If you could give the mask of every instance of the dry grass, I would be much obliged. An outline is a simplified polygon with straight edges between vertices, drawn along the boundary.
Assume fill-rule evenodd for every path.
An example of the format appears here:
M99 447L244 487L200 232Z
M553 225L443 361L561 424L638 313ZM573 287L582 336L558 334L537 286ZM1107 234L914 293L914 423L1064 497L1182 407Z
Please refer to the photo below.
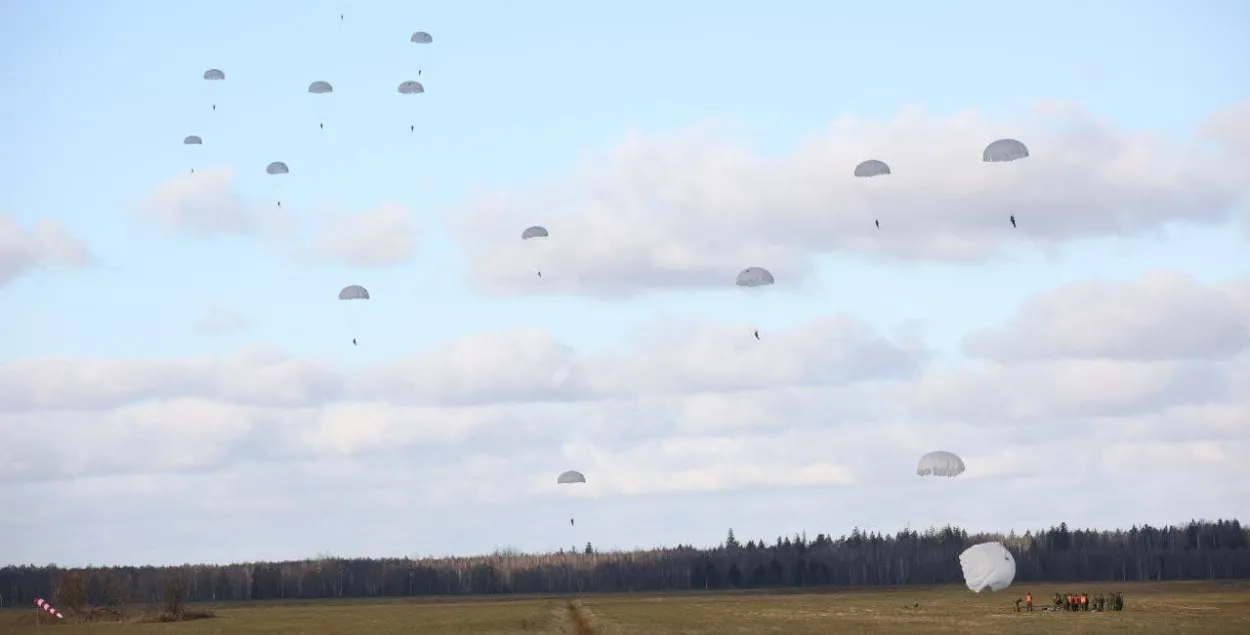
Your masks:
M0 612L0 635L19 635L56 629L57 635L210 635L393 635L416 633L427 635L750 635L769 633L789 635L865 634L1056 635L1243 635L1250 632L1250 582L1229 583L1178 583L1115 586L1125 592L1126 611L1118 613L1014 613L1011 600L1029 589L1041 600L1060 590L1111 590L1103 585L1087 584L1022 586L1003 593L975 595L960 587L842 590L817 593L749 593L585 596L578 598L439 599L316 603L305 602L223 605L216 608L216 618L177 623L149 623L47 624L36 630L33 610Z

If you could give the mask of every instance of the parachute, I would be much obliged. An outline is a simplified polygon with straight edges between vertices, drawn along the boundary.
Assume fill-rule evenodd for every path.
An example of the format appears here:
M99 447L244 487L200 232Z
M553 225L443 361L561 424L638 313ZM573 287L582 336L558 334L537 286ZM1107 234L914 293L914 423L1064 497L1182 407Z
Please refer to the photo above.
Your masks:
M1011 163L1029 157L1030 153L1026 145L1018 140L1010 138L1003 138L992 142L985 147L982 154L983 163ZM1013 210L1008 217L1013 228L1017 226L1016 217Z
M864 161L858 164L854 171L854 177L867 178L886 175L890 175L892 172L888 165L882 161L873 159Z
M581 472L573 470L562 472L557 478L557 484L565 484L586 483L586 478Z
M225 76L224 72L218 69L208 69L203 74L203 79L210 81L220 81L225 80Z
M429 33L422 31L417 31L412 34L410 38L410 42L418 44L430 44L434 41L432 37Z
M919 460L916 471L918 476L925 476L954 477L964 472L965 468L963 460L955 454L947 451L934 451L925 454Z
M424 87L420 82L409 80L401 83L398 87L398 93L402 95L416 95L423 94L425 91ZM410 123L410 132L415 131L415 124Z
M183 143L185 145L202 145L202 138L196 135L189 135L184 138Z
M857 178L870 178L883 176L892 174L890 167L885 162L875 159L871 159L862 162L857 165L854 170L854 176ZM874 222L877 228L880 229L880 219L874 213ZM868 203L870 208L873 207L872 200L870 195Z
M370 295L367 289L359 285L349 285L340 290L337 297L339 301L350 300L370 300ZM354 334L358 329L357 319L353 312L348 318L349 325L353 334L352 341L353 345L357 345L357 339Z
M267 165L266 172L269 175L285 175L289 174L289 168L284 162L276 161ZM281 198L278 194L277 185L276 182L273 187L273 193L277 201L278 208L282 206Z
M538 277L542 278L542 245L547 241L538 239L545 239L549 237L549 232L545 227L536 225L526 228L521 234L522 241L534 241L534 265L536 269Z
M350 285L343 288L338 294L338 300L366 300L370 299L370 295L367 289L358 285Z
M959 559L967 587L976 594L988 588L995 592L1005 589L1013 582L1016 572L1016 563L1011 553L1000 542L987 542L971 546L960 554Z
M770 286L775 283L775 279L772 273L767 269L760 267L748 267L740 272L737 276L736 281L736 286L748 289ZM756 317L752 321L757 323L753 328L753 334L756 340L760 339L758 323L759 319Z
M323 94L332 93L333 89L332 85L324 81L313 81L308 88L308 92L314 94Z
M1029 157L1029 150L1025 144L1015 139L1007 138L1003 138L995 141L987 145L983 151L983 162L989 162L993 163L1002 162L1010 162Z
M772 273L767 269L760 267L748 267L740 272L737 276L736 281L736 286L752 288L775 284L775 279Z

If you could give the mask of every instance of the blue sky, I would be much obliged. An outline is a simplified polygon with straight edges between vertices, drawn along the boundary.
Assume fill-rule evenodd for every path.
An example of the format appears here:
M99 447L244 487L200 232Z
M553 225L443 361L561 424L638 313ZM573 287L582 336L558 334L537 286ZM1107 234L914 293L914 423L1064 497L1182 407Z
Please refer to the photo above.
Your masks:
M163 3L18 0L0 9L0 214L14 214L21 224L56 218L100 257L101 265L83 270L37 270L0 288L0 363L37 356L146 358L223 354L252 341L272 342L297 356L330 357L346 365L380 361L474 333L538 324L575 347L609 346L654 315L731 316L740 306L730 293L653 291L617 301L572 296L484 298L465 280L464 255L441 222L485 192L559 181L591 154L616 146L632 132L660 135L710 121L728 122L733 136L765 156L784 156L839 115L886 119L912 105L939 116L976 108L992 121L1016 120L1037 102L1073 102L1131 131L1187 140L1213 111L1250 98L1250 49L1245 37L1250 5L1234 0L1008 3L984 1L872 3L652 1L600 6L572 0L425 2L236 1ZM883 329L921 328L927 343L953 356L966 331L1001 324L1031 295L1070 282L1096 278L1128 283L1150 268L1179 268L1208 283L1250 272L1250 252L1235 226L1171 225L1149 236L1082 238L1050 254L1026 246L989 264L884 263L852 254L818 254L815 279L770 299L762 323L776 330L833 311L848 311ZM322 212L365 211L391 200L411 209L422 225L422 244L413 263L371 270L299 259L257 237L175 237L145 222L138 212L152 189L192 167L231 166L243 194L266 205L277 195L301 222ZM212 305L239 312L254 322L247 330L206 337L192 325ZM358 328L348 329L335 292L346 284L364 284L374 294ZM420 66L427 94L407 99L394 90ZM516 230L547 221L542 209L516 210ZM304 91L311 80L330 80L337 92L325 100ZM191 133L205 137L200 158L192 158L179 140ZM292 171L275 184L263 168L279 159ZM433 33L435 44L419 47L407 40L416 29ZM227 82L208 84L200 76L210 66L226 71ZM346 343L361 330L362 347Z
M1250 61L1236 31L1250 11L1238 2L1056 3L1032 10L990 2L963 2L956 11L926 3L893 3L889 11L862 3L644 2L613 9L550 1L519 5L371 3L348 10L333 2L213 3L9 3L5 9L5 80L10 96L0 106L4 209L24 219L59 217L83 236L111 267L86 274L49 275L19 281L2 293L23 303L21 312L5 312L6 331L23 333L3 354L157 355L211 351L223 342L201 338L186 328L207 303L236 307L258 322L259 330L302 352L342 355L341 340L326 336L338 308L331 299L339 285L360 282L375 291L376 327L387 331L388 347L415 348L440 338L539 317L579 344L617 333L635 317L665 307L706 306L706 300L671 297L601 311L594 330L580 326L569 301L510 302L499 312L458 285L454 252L432 226L418 262L401 270L361 273L275 258L251 241L172 241L137 225L129 215L153 185L186 169L184 134L204 135L206 161L236 168L245 192L263 201L273 197L263 165L285 159L294 170L278 192L305 209L315 201L357 210L395 199L427 218L481 188L504 187L563 172L587 151L614 144L629 130L664 131L723 116L741 122L759 147L780 152L839 113L886 117L912 103L940 113L973 107L1003 118L1037 100L1072 100L1131 126L1181 135L1214 109L1249 92L1236 78ZM1214 276L1242 252L1234 240L1193 237L1203 248L1134 246L1126 252L1085 244L1061 266L1028 256L1010 268L959 272L971 296L958 304L994 315L1036 283L1095 272L1113 276L1182 257ZM913 317L880 291L888 278L898 297L938 287L949 293L944 267L913 267L904 275L842 262L841 300L888 321ZM412 76L420 60L429 93L409 101L393 93L395 84ZM303 88L314 79L330 79L339 91L323 109ZM208 86L198 75L209 66L227 70L228 82ZM435 33L436 45L417 48L406 37L417 28ZM332 132L321 136L315 124L324 116ZM809 302L801 297L786 307L801 312ZM83 311L96 317L91 328L81 324Z

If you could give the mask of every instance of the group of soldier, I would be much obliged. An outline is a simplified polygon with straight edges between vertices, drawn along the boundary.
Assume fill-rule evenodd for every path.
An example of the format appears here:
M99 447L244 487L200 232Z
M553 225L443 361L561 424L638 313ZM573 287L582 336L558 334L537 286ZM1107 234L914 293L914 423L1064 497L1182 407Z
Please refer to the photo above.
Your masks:
M1096 611L1122 611L1124 607L1122 592L1117 591L1092 595L1087 592L1077 593L1055 593L1052 605L1048 610L1055 611L1081 612ZM1023 602L1025 611L1034 611L1032 593L1026 593L1024 598L1016 598L1015 603L1015 611L1020 613Z

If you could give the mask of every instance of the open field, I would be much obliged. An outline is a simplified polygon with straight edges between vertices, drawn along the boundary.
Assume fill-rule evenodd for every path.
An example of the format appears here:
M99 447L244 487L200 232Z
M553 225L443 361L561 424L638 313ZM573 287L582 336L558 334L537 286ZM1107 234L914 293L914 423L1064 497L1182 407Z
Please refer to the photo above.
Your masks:
M1243 635L1250 632L1250 582L1181 583L1106 585L1085 583L1021 586L1002 593L974 595L961 586L834 590L815 593L739 593L643 595L598 595L573 598L535 597L236 604L217 606L217 618L170 624L34 624L34 610L0 612L0 635L39 633L114 635L209 635L345 635L349 634L496 635L745 635L772 633L788 635L943 633L970 635L1080 634L1085 635ZM1011 600L1029 590L1041 601L1062 590L1098 592L1118 589L1125 591L1126 611L1101 613L1014 613Z

